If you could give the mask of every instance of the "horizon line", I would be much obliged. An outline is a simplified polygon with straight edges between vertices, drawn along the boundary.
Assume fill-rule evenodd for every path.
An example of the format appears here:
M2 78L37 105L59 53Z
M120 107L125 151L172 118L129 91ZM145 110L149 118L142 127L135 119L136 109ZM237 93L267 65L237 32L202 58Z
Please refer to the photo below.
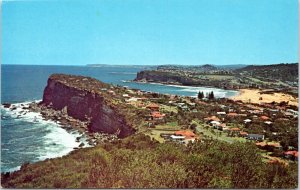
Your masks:
M298 62L287 62L285 63L281 62L283 63L265 64L197 64L199 65L195 64L174 64L140 64L142 65L136 64L85 64L79 65L61 64L10 64L4 63L0 64L3 65L22 66L76 66L80 67L95 66L99 65L100 66L165 66L163 65L168 66L166 65L173 66L201 66L205 65L220 66L226 66L243 65L248 66L252 65L263 66L270 65L289 64L298 64Z

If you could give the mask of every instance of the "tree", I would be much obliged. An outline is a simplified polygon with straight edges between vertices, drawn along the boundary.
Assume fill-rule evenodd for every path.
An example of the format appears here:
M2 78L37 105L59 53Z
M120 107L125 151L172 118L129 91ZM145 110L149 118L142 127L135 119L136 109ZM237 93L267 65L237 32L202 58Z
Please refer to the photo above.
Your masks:
M214 99L214 94L212 90L209 94L208 92L207 98L211 100Z
M204 93L200 91L198 93L198 99L203 99L204 97Z

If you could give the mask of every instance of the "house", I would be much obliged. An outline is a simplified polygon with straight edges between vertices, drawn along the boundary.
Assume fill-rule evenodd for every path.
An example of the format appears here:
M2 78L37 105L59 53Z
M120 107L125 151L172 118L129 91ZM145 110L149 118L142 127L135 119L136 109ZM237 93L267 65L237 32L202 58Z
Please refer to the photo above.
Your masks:
M265 148L270 149L268 150L273 151L277 149L278 150L282 149L282 145L281 147L280 143L276 142L257 142L256 144L255 142L256 146L260 147L258 148L267 149Z
M274 148L272 149L278 149L278 150L282 149L282 145L281 147L280 143L276 142L270 142L266 144L269 146Z
M170 138L172 141L178 142L182 142L182 144L185 138L184 136L176 135L171 135Z
M189 130L179 130L181 131L176 131L175 134L176 136L180 136L184 137L183 143L187 144L189 141L194 142L197 138L198 140L198 136L191 131Z
M217 115L226 115L226 112L217 112Z
M171 135L174 135L171 133L161 133L160 136L161 137L165 139L170 138Z
M139 90L135 92L137 93L135 94L139 95L143 95L144 93L141 91Z
M255 140L260 141L264 140L264 135L256 134L248 134L247 139L251 140Z
M148 122L148 127L153 128L151 127L155 127L155 123L154 123L151 121Z
M188 103L190 106L195 107L196 103Z
M265 120L269 120L270 118L264 115L260 117L260 119Z
M114 96L117 94L112 90L109 90L108 93Z
M254 114L260 114L264 112L261 110L255 109L257 110L250 110L247 112Z
M296 118L298 115L298 111L296 111L292 109L287 109L286 111L290 113L292 113Z
M232 117L238 116L238 114L234 112L230 112L232 113L228 113L227 116Z
M139 99L138 98L132 97L126 100L128 102L135 102Z
M156 103L152 103L148 105L147 108L153 111L159 111L159 107L160 109L159 105L155 104Z
M289 159L297 160L298 158L298 151L287 151L285 152L284 153L285 157Z
M194 143L193 142L198 138L192 137L185 137L184 142L184 144L188 144L190 142Z
M287 109L286 112L284 112L285 115L289 117L298 117L298 112L294 110L290 109Z
M264 123L268 125L271 125L273 123L270 121L265 121Z
M126 98L127 98L131 97L127 94L123 94L122 96Z
M204 118L204 120L209 122L212 121L221 121L219 118L215 116L211 116L211 117Z
M279 109L269 109L271 108L267 109L271 112L279 112Z
M165 115L166 114L161 114L160 112L154 111L156 112L152 112L151 115L153 120L159 120L164 119Z
M219 121L211 121L210 123L214 128L218 128L216 127L221 124Z
M184 103L177 103L177 106L183 110L185 111L189 110L188 106Z
M189 130L178 130L180 131L176 131L175 134L176 135L181 135L187 137L196 137L198 136L191 131Z
M247 119L244 120L245 125L247 123L249 123L253 120Z
M241 137L247 137L248 135L248 133L243 131L240 131L239 134Z
M288 112L284 112L284 114L286 117L293 118L294 116L292 113Z
M223 123L218 125L215 127L219 130L223 131L224 129L225 127L226 129L226 125L227 124Z
M137 105L139 107L144 107L145 106L143 102L138 102Z
M229 128L229 130L228 131L230 136L239 136L240 129L238 128Z

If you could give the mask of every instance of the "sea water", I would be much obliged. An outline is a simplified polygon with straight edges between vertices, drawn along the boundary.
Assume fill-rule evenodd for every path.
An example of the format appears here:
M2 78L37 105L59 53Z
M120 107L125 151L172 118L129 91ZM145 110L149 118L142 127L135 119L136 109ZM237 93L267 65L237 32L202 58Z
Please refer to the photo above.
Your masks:
M28 162L34 162L50 158L59 157L68 154L74 147L78 147L80 143L84 143L85 147L89 146L84 136L78 143L75 139L81 135L75 130L67 131L61 127L59 123L49 120L45 122L39 113L31 112L23 108L33 101L41 101L44 89L47 84L47 80L50 75L54 73L60 73L80 75L93 77L104 82L142 90L168 94L174 94L184 96L192 96L196 97L199 91L206 93L212 91L216 97L228 97L236 95L237 91L203 87L189 87L174 85L169 85L129 82L135 78L137 71L149 68L129 66L104 66L98 67L76 66L43 66L1 65L1 103L12 103L15 109L5 108L1 105L1 172L18 170L23 163Z

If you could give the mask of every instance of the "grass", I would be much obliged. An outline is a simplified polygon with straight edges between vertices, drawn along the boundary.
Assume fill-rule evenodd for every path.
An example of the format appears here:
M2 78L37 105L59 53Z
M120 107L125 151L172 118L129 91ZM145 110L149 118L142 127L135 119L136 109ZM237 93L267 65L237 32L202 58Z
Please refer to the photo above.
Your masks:
M178 110L176 106L170 106L164 105L160 105L161 112L162 111L167 112L171 112L178 113Z
M158 141L161 143L165 142L164 138L160 137L160 134L165 133L173 134L176 131L182 129L178 125L177 121L173 122L169 122L165 124L161 125L154 126L156 127L154 128L149 128L145 133L145 134Z
M215 129L214 129L210 126L204 123L202 123L199 121L193 120L192 123L195 123L197 125L196 130L196 132L204 135L208 137L213 137L211 138L223 141L230 143L233 143L234 141L245 142L246 142L246 139L241 137L228 137L226 132L223 132L219 130ZM206 129L207 128L209 129Z

